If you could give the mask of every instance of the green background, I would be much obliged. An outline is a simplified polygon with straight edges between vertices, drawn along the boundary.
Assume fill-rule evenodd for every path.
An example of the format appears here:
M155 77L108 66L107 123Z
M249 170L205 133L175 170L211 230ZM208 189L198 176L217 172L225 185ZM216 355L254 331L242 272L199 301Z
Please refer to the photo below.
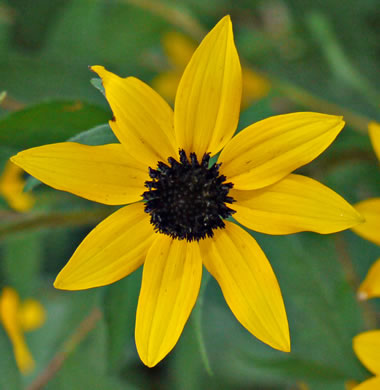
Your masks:
M113 142L114 138L106 124L112 114L103 96L89 82L94 76L87 67L98 63L123 76L133 75L149 83L153 77L170 66L161 48L161 37L167 31L181 31L197 40L227 13L233 20L236 44L242 61L265 74L272 82L271 92L242 112L239 128L271 115L296 111L317 111L344 115L348 124L334 144L318 159L299 171L326 184L352 203L380 195L380 177L379 166L366 132L368 120L380 120L380 89L378 73L380 66L380 8L377 0L313 0L211 0L153 1L79 0L2 0L0 4L0 91L7 91L7 103L0 106L0 172L9 156L22 149L71 139L92 145ZM229 310L215 281L211 279L204 285L201 298L176 347L156 368L148 369L139 361L134 342L134 320L141 279L141 270L112 285L83 292L64 292L53 289L52 281L90 229L114 210L49 188L29 179L28 185L38 199L34 208L27 214L15 213L0 197L0 287L12 285L23 299L31 296L40 300L47 310L47 320L43 327L25 335L37 364L35 371L29 376L20 376L14 361L11 344L0 325L0 388L6 390L33 389L55 355L65 356L62 366L42 388L54 390L79 389L247 389L302 389L305 384L312 390L343 389L346 380L361 381L370 376L352 352L352 337L365 330L378 327L380 306L376 299L365 303L357 302L355 292L370 266L380 255L380 248L356 236L351 231L325 236L309 233L279 237L250 233L258 240L271 262L281 286L290 323L292 350L290 354L278 352L259 342L240 325Z

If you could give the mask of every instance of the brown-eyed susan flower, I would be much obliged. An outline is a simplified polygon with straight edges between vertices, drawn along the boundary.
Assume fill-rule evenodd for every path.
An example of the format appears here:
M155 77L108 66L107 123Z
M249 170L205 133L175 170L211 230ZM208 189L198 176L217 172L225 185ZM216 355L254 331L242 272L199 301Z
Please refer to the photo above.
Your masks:
M4 170L0 178L0 195L4 197L10 207L17 211L22 212L28 211L32 207L34 203L34 198L31 194L23 192L25 181L23 178L24 171L10 161L8 161L5 166Z
M353 348L357 356L361 362L369 371L375 375L375 376L361 383L353 388L353 390L376 390L380 389L380 330L372 330L360 334L354 337L353 342Z
M24 337L24 332L31 331L41 327L45 320L45 311L42 305L37 301L30 298L21 302L17 293L12 287L4 287L0 296L0 322L3 326L12 344L15 358L18 368L23 374L27 374L33 370L35 364L31 354L26 344Z
M178 32L169 32L164 35L162 41L162 45L169 62L170 69L162 72L153 79L151 84L156 91L170 103L174 102L178 85L181 79L182 74L187 64L190 60L196 48L196 43L186 36ZM248 67L242 67L242 75L243 85L241 103L242 108L246 108L253 102L267 95L270 89L270 83L265 77Z
M329 233L348 228L361 221L360 215L336 193L312 179L290 172L314 159L334 140L344 125L340 117L314 113L298 113L275 116L251 125L233 137L238 122L242 83L240 61L234 44L231 20L227 15L207 35L193 55L182 76L177 92L174 112L166 102L146 84L133 77L121 78L100 66L93 66L92 70L100 76L115 118L109 123L121 143L98 146L89 146L72 143L60 143L27 150L12 158L15 163L50 186L110 205L131 204L118 210L101 223L85 238L55 281L55 287L70 290L85 289L112 283L128 275L144 263L142 282L136 317L135 337L138 352L145 365L153 366L165 357L175 345L196 301L200 285L203 264L216 279L232 312L244 327L262 341L279 350L290 351L290 342L288 324L281 292L275 275L265 255L252 236L228 217L232 216L240 223L251 229L268 234L288 234L306 230ZM211 163L209 158L220 153L217 163Z

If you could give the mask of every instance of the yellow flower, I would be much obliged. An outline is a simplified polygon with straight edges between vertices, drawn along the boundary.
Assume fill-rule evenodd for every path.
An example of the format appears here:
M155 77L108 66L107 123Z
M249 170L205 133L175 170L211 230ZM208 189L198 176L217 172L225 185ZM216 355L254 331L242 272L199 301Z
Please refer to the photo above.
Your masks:
M152 86L158 93L168 101L173 103L175 99L177 88L184 70L187 64L190 60L196 48L196 43L183 34L176 32L169 32L163 36L162 45L170 63L172 69L162 72L152 80ZM248 107L251 103L267 95L270 89L270 84L268 80L251 69L243 66L242 70L243 88L241 106L244 108Z
M360 202L354 207L362 214L366 222L351 229L360 236L380 246L380 198L371 198ZM359 287L358 294L359 299L366 299L376 297L380 297L380 258L371 267L365 279ZM380 125L375 122L371 122L368 127L369 129L369 135L375 152L380 162Z
M32 371L35 363L25 342L23 333L27 331L31 331L41 327L45 320L45 311L41 304L37 301L32 299L28 299L21 303L17 293L12 287L4 287L0 299L0 320L12 343L15 357L17 365L22 373L26 374Z
M135 336L138 353L146 365L153 366L165 357L175 345L196 301L201 281L202 263L218 282L226 300L235 316L244 327L262 341L279 350L290 351L290 342L288 324L282 297L276 277L264 253L251 235L236 224L226 219L232 215L240 223L251 229L268 234L287 234L308 230L324 234L342 230L361 222L361 215L336 193L312 179L290 172L314 159L331 144L345 124L340 117L314 113L298 113L275 116L251 125L233 137L238 122L242 83L240 61L234 44L231 19L226 15L203 40L186 67L177 91L174 113L166 102L146 84L133 77L121 78L100 66L91 67L102 79L106 97L115 115L110 125L121 143L98 146L89 146L72 143L60 143L26 150L13 157L13 161L35 177L55 188L67 191L94 201L112 205L134 203L120 209L103 221L85 238L55 281L55 287L70 290L84 289L110 284L128 275L144 263L142 282L137 311ZM217 164L210 164L209 158L221 152Z
M353 390L376 390L380 389L380 330L372 330L360 334L354 337L353 342L353 348L357 356L361 362L369 371L375 375L375 376L363 382L357 386L353 387Z
M23 178L23 170L14 164L12 162L8 161L0 178L0 195L2 195L8 203L10 207L17 211L23 212L28 210L32 207L34 203L34 199L32 195L28 193L24 193L23 190L25 184L25 180Z

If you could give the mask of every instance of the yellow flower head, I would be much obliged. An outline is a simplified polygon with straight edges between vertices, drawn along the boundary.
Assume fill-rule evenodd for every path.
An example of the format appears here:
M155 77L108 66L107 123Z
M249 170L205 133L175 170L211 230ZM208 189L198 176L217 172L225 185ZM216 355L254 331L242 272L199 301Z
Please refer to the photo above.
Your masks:
M22 212L28 211L32 207L34 203L34 198L31 194L22 192L26 181L23 178L24 171L10 161L8 161L0 178L0 195L2 195L8 203L10 207L17 211Z
M12 343L15 357L17 365L22 373L26 374L32 371L34 367L34 361L26 344L23 333L41 327L45 320L45 311L43 307L38 301L31 299L26 300L21 303L18 294L13 288L5 287L0 296L0 320Z
M181 79L182 74L187 64L190 60L196 48L196 43L186 36L177 32L170 32L165 34L162 41L162 45L170 63L172 69L162 72L152 80L152 87L163 97L170 102L174 102L178 85ZM270 89L270 84L268 80L251 69L243 66L242 71L243 88L241 104L243 108L248 107L252 102L261 98L267 95Z
M354 337L353 342L353 348L357 356L362 363L369 371L375 375L375 376L363 382L357 386L353 387L353 390L376 390L380 389L380 330L372 330L360 334Z
M245 328L261 340L274 348L284 351L290 351L288 322L278 282L267 258L253 237L228 217L233 216L238 222L256 231L271 234L288 234L307 230L325 234L342 230L361 222L361 217L345 200L328 188L312 179L290 172L313 160L331 144L345 124L340 117L314 113L298 113L275 116L251 125L233 137L238 123L242 84L241 66L234 42L230 17L226 16L206 36L191 58L179 83L174 110L149 86L134 77L121 78L100 66L91 67L102 79L106 96L115 117L109 124L121 143L98 146L89 146L72 143L60 143L27 150L12 158L15 163L42 181L58 189L68 191L91 200L112 205L131 204L118 210L101 223L85 238L55 281L55 287L68 290L84 289L110 284L128 275L144 263L142 282L137 311L135 336L138 353L146 365L153 366L165 357L175 345L196 301L200 286L203 264L218 282L234 315ZM218 164L212 164L209 158L219 153Z

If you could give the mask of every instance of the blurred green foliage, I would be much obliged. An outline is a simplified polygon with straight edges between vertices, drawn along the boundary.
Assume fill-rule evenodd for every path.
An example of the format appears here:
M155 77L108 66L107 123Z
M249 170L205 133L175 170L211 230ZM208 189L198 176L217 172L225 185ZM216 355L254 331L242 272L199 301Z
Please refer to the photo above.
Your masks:
M198 33L180 20L190 21L208 31L224 14L231 13L238 49L243 62L260 70L273 81L271 94L242 112L239 128L273 114L301 110L347 113L347 127L325 154L301 171L323 182L353 203L366 198L380 196L380 175L378 164L365 131L368 120L380 120L380 88L378 74L380 66L380 10L377 0L314 1L294 0L181 0L132 1L114 0L2 0L0 4L0 91L8 91L0 109L0 171L11 155L24 148L68 140L94 145L116 141L107 124L111 113L104 98L90 83L89 65L100 64L121 75L132 75L148 82L168 64L159 42L163 33L177 28L196 38ZM31 179L29 184L37 198L36 206L27 214L18 214L9 209L4 199L0 200L0 286L12 285L24 299L30 295L41 300L47 311L47 321L41 329L27 335L27 342L37 363L33 375L21 376L15 364L10 342L0 326L0 389L33 389L54 357L63 357L62 365L43 388L56 389L301 389L304 383L312 390L342 390L346 380L362 380L368 375L352 352L352 337L363 330L379 326L376 310L380 307L375 301L360 306L355 297L355 290L371 264L380 254L379 248L347 232L327 237L311 234L283 237L265 236L252 232L268 256L280 282L289 318L293 349L289 355L277 352L255 340L232 316L212 278L205 289L200 315L190 320L176 348L158 367L149 370L140 363L134 345L134 321L141 276L139 272L110 286L83 292L65 292L53 290L52 282L79 242L94 225L114 210L40 186ZM169 10L181 13L184 19L177 20ZM206 370L207 362L211 365L212 376ZM163 8L159 13L153 3ZM207 357L200 354L204 346Z

